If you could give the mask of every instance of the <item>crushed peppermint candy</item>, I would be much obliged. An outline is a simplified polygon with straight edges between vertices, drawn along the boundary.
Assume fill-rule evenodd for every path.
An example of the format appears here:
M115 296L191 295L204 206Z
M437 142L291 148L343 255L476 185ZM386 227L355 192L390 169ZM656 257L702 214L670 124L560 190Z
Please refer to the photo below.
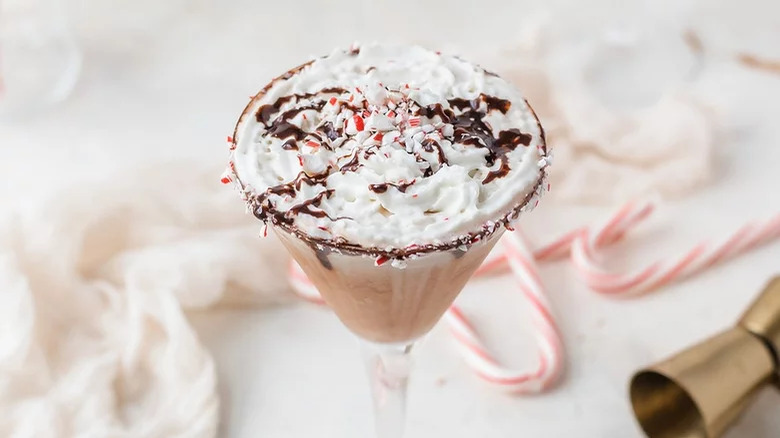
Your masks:
M358 115L354 115L353 118L353 122L354 120L356 130L359 132L364 130L364 122L362 117Z

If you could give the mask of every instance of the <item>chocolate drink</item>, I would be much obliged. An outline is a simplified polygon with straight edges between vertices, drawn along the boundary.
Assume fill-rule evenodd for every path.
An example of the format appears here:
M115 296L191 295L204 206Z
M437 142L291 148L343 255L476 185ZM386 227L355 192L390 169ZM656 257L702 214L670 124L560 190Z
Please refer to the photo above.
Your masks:
M540 123L518 90L499 77L461 59L416 47L391 47L375 45L337 51L296 68L271 82L246 107L234 132L228 180L235 181L253 214L273 229L345 325L364 339L382 343L406 343L423 335L438 321L502 234L523 211L534 206L543 191L549 157Z
M348 328L364 339L382 343L399 343L417 339L429 331L441 317L494 245L500 232L483 242L476 243L465 253L456 250L441 250L408 262L405 269L395 268L389 263L377 267L373 259L356 255L332 253L326 255L296 237L282 231L277 233L287 248L318 289L325 300Z

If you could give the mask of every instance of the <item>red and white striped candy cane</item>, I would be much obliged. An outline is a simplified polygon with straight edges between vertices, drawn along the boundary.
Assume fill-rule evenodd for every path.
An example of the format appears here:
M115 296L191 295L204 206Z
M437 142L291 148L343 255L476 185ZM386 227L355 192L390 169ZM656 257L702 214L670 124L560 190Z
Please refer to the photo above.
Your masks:
M468 320L456 305L451 306L445 317L466 361L478 375L488 382L500 385L519 393L535 393L542 392L553 384L562 373L565 361L565 355L558 328L552 315L543 284L538 272L535 261L552 261L569 255L572 244L588 229L580 228L569 232L532 252L520 232L506 233L500 243L498 250L494 250L486 259L474 275L483 275L506 266L510 267L518 280L518 286L532 307L536 330L535 334L540 355L538 369L528 372L508 369L499 364L491 353L486 349ZM627 229L645 218L653 210L650 208L640 208L632 214L622 218L623 227L615 229L599 238L599 247L610 245L622 239Z
M593 290L603 294L614 295L629 295L647 292L691 276L722 262L780 237L780 213L767 220L749 222L734 232L717 241L704 241L694 246L689 250L677 256L664 258L649 265L629 272L610 272L597 258L597 252L606 245L620 238L638 223L648 217L655 207L649 203L629 203L619 210L601 225L582 231L572 243L571 258L579 277Z
M558 329L545 294L545 290L537 269L534 256L519 232L505 234L499 244L501 249L497 252L508 263L518 282L519 289L530 304L539 354L539 361L537 367L529 371L512 369L502 366L485 347L470 322L457 306L453 305L445 315L463 358L479 377L488 382L517 393L536 393L541 392L553 385L562 373L564 365L563 350Z

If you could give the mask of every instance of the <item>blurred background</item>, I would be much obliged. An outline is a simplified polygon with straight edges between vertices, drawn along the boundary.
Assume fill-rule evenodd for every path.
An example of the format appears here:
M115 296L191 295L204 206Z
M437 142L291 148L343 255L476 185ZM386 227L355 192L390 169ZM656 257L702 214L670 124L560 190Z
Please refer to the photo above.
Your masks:
M249 98L273 77L307 60L355 42L415 43L464 56L514 81L538 109L556 152L552 196L524 222L531 235L552 236L602 217L623 201L650 195L666 203L654 228L626 247L618 263L628 265L689 246L700 238L725 233L747 220L780 211L780 123L780 3L771 0L553 1L423 1L73 0L0 0L0 241L3 283L8 288L0 321L0 436L83 436L358 437L371 433L369 397L355 342L328 311L299 303L289 296L274 242L246 242L261 231L232 192L217 183L227 161L226 139ZM626 384L631 372L729 324L771 274L778 272L779 248L762 249L713 272L637 300L615 301L590 294L563 264L544 268L570 356L566 380L549 394L524 399L495 392L474 379L452 349L444 330L436 329L421 351L411 397L409 437L641 437L628 405ZM470 285L461 300L478 315L493 322L483 327L509 363L533 363L531 339L509 279L493 278ZM729 437L775 437L780 434L779 395L768 392ZM498 302L512 302L519 310L495 309ZM188 263L169 262L187 253ZM91 367L76 367L87 356Z

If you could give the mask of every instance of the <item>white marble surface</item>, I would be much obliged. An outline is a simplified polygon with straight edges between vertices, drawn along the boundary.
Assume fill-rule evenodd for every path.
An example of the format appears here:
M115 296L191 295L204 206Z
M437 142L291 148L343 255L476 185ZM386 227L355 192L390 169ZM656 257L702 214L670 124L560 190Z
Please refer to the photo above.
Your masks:
M0 124L0 200L12 191L26 190L32 198L77 180L105 176L121 168L155 159L224 161L223 142L247 96L276 73L309 57L356 39L401 40L459 48L473 55L517 34L516 20L538 10L526 2L494 1L482 2L326 2L174 1L161 6L150 0L124 4L94 0L70 3L86 58L85 71L72 99L36 118ZM444 330L436 329L421 350L412 386L408 437L641 437L631 415L625 391L630 373L731 323L771 274L780 272L780 246L762 249L697 278L640 299L619 301L598 297L581 286L564 263L543 268L570 355L566 379L550 394L525 399L499 393L477 381L455 354ZM643 6L627 1L617 8L607 1L581 2L560 0L547 3L557 25L574 35L588 35L607 24L637 25L656 30L695 28L709 49L706 68L692 89L718 107L723 121L718 137L715 181L695 196L672 202L634 239L622 246L636 262L704 237L730 229L747 219L780 211L780 123L780 77L740 68L726 57L736 49L780 58L780 6L771 1L661 1ZM368 391L354 340L328 311L302 304L268 309L225 309L192 315L192 319L218 363L223 414L220 437L370 437L371 423ZM521 302L515 312L502 303L514 299L511 280L498 278L471 284L463 296L464 304L479 315L495 315L484 330L501 338L500 354L513 364L530 363L531 339L526 335ZM728 437L770 438L780 435L779 394L768 390ZM605 209L547 204L527 219L526 229L545 235L601 216Z

